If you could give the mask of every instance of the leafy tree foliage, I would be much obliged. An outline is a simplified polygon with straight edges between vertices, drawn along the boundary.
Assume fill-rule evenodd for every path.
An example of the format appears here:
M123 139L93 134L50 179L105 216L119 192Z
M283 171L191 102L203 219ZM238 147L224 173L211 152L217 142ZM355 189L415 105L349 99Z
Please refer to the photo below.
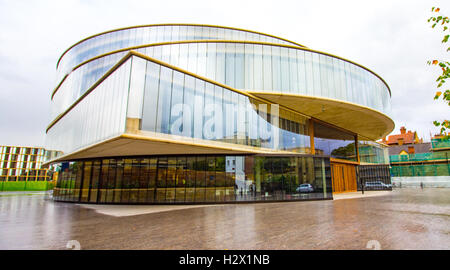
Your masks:
M441 87L445 85L446 80L450 78L450 63L446 61L440 60L427 61L429 65L435 65L441 68L442 74L436 79L437 85L438 90L433 98L436 100L440 98L450 106L450 89L442 90L441 91ZM449 39L449 33L450 31L448 26L450 21L448 17L440 14L440 8L434 6L431 11L432 11L434 16L431 16L428 20L429 23L433 23L431 27L436 29L441 28L444 33L444 36L441 42L443 43L447 43ZM434 125L441 128L440 130L441 134L445 134L446 130L450 130L450 123L448 119L446 119L441 122L437 121L433 121ZM450 47L448 47L446 51L450 51Z

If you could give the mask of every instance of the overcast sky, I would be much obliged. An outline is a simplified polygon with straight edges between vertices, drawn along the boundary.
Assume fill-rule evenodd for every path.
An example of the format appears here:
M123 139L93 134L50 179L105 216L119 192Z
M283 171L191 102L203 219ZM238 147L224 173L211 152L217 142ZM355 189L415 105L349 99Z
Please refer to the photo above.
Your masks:
M47 0L29 1L0 0L0 145L44 146L46 126L50 123L50 95L55 85L55 69L58 58L69 46L86 37L106 30L135 25L165 23L191 23L221 25L253 30L275 35L306 45L310 48L340 56L366 66L385 79L392 91L392 117L396 125L393 133L398 133L401 126L414 130L428 142L431 133L435 133L439 130L433 126L432 121L450 116L448 105L433 100L439 68L426 65L427 59L449 59L442 43L442 32L433 30L427 22L432 6L439 6L445 15L450 15L450 1L416 1L410 0L344 1L297 0L257 1L238 0L214 1L173 1L169 0L157 1L72 0L56 1Z

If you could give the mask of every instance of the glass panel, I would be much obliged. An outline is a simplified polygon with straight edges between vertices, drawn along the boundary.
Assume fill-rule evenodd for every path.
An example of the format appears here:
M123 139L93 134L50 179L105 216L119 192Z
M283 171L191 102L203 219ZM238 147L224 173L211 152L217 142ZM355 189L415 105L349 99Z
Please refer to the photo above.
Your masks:
M117 170L116 160L114 159L110 159L109 162L108 170L108 174L107 187L106 185L107 190L106 201L104 202L110 203L114 201L114 193L116 182L115 184L116 176L116 168Z
M206 76L207 58L207 49L206 51L207 45L208 44L200 43L198 45L198 50L196 58L197 58L197 65L196 74L200 75L201 76Z
M196 163L196 158L194 157L187 157L186 160L186 182L185 201L188 202L193 202L195 199L195 195L196 175L195 165Z
M130 201L130 194L131 188L133 184L131 176L132 170L132 160L130 159L124 159L123 176L122 182L122 186L121 203L129 203Z
M190 134L185 134L183 131L183 104L184 82L184 74L180 72L174 71L173 77L172 92L172 98L170 108L165 109L171 111L170 120L170 134L179 135L184 135L190 138Z
M160 157L158 160L158 166L157 187L156 202L163 202L165 201L166 193L166 184L167 172L168 164L167 157Z
M89 190L91 175L91 171L92 163L91 161L87 161L83 163L85 164L84 165L83 180L81 192L81 202L88 202Z
M320 83L322 96L328 96L332 98L335 98L334 92L329 83L328 76L332 71L331 67L328 64L328 57L324 55L320 54L316 54L318 55L319 62L320 78ZM315 61L314 64L316 64Z
M281 83L281 56L280 47L275 46L271 46L272 56L272 86L270 89L273 91L280 92L285 89L283 89Z
M204 99L205 101L204 105L205 107L204 111L203 124L204 122L203 129L203 138L209 140L213 140L215 139L214 128L214 85L207 83L205 89L205 95Z
M207 168L205 182L206 189L205 192L205 201L215 201L215 196L216 192L215 188L216 186L215 157L207 157L206 161L207 163Z
M156 187L157 169L157 165L158 159L156 158L152 158L150 159L149 160L149 168L147 178L148 183L147 184L147 202L153 202L155 201L156 191Z
M237 191L237 187L235 183L235 157L231 156L226 156L225 159L226 164L226 168L225 177L226 177L225 182L226 187L225 188L225 200L228 201L234 201L235 199L235 195Z
M195 192L195 196L194 201L198 202L205 201L206 181L205 183L206 172L207 168L206 157L202 156L199 156L193 165L196 172Z
M225 161L225 157L223 156L218 156L216 157L215 170L215 200L216 202L220 202L225 200L226 188L226 178L225 174L226 170L225 165L226 167Z
M226 47L225 49L226 44L224 43L219 43L217 44L216 61L215 76L215 80L220 83L225 83L226 61L225 62Z
M206 77L212 80L216 80L215 76L216 72L216 60L217 56L216 49L217 44L215 43L207 43L207 54L206 73Z
M325 155L330 155L334 158L357 161L355 143L355 136L336 129L329 126L324 125L314 121L314 142L315 150L316 154Z
M82 182L83 172L83 162L76 162L74 166L75 170L76 178L75 182L74 189L73 201L78 202L80 199L80 194Z
M183 107L183 126L182 128L184 136L194 137L194 119L196 116L193 111L196 110L195 103L196 102L195 97L195 79L191 76L185 76L184 88Z
M306 77L305 79L306 83L306 88L304 93L308 95L314 95L314 80L313 76L312 57L312 53L308 52L304 52L305 73ZM298 55L299 63L299 71L301 67L301 55L302 54Z
M205 93L204 95L205 82L201 80L197 79L195 79L195 87L194 108L194 137L197 138L202 139L203 137L203 117L204 103L205 105L204 98Z
M315 53L311 53L312 57L312 61L313 81L313 95L320 96L326 96L326 93L323 93L322 91L321 76L321 69L320 65L319 54Z
M358 140L358 149L361 163L382 164L389 164L389 159L388 148L385 146L378 143L366 140Z
M272 90L273 88L272 81L272 77L273 73L272 68L271 46L263 46L263 89L266 90Z
M108 184L109 164L109 160L106 159L101 161L102 162L100 179L99 186L99 203L105 203L106 201L107 192Z
M180 49L179 64L179 68L186 70L188 69L188 64L189 48L189 44L180 44Z
M98 195L99 181L101 165L101 161L97 160L96 159L93 163L92 168L92 174L90 190L89 201L90 202L94 203L98 201Z
M190 43L188 47L189 47L188 66L187 68L190 72L197 73L197 63L198 57L197 52L198 44L194 43Z
M119 203L121 202L122 188L122 184L124 169L124 161L123 159L119 159L118 161L117 159L117 165L116 178L114 194L114 203Z
M156 131L162 133L169 133L169 121L171 106L172 79L173 70L163 67L161 67L160 83L159 90L158 100L157 123Z
M242 89L245 88L245 77L244 48L244 44L236 44L235 65L235 82L234 87L238 89Z
M214 118L213 122L214 132L214 139L217 140L223 140L224 136L224 131L226 127L225 125L223 108L223 88L218 86L214 86Z
M167 166L166 187L166 202L171 202L175 201L176 185L176 181L177 161L176 157L169 157L167 162Z
M131 169L131 173L129 187L129 202L132 203L136 203L138 202L139 192L139 184L140 164L140 160L138 159L132 159Z
M162 53L161 60L166 63L172 63L170 62L171 60L171 46L164 45L166 46L161 46L162 50Z
M236 128L235 127L235 107L232 100L232 92L225 89L224 88L223 95L223 103L224 123L225 127L224 128L224 137L223 141L233 143L235 142L234 137Z
M225 76L225 84L235 88L235 74L236 70L235 68L235 64L236 56L235 58L236 50L236 45L234 44L226 44L226 54L225 59L226 63Z
M280 57L281 62L280 66L281 70L280 69L281 75L281 90L288 93L291 92L290 81L290 74L291 74L290 70L291 64L290 66L290 61L288 53L289 53L288 48L281 48L280 51L281 56ZM295 58L291 60L295 62Z
M250 44L245 44L245 64L244 68L245 74L245 80L244 89L255 89L254 84L254 75L255 77L254 68L254 45Z
M160 66L150 62L147 62L147 67L145 85L145 90L143 104L144 104L143 109L142 129L149 131L155 131L156 125L156 119L158 104L157 106L158 100L158 90L159 84Z
M175 192L175 201L180 202L184 202L185 200L186 182L187 178L186 176L187 172L186 161L186 157L178 157L177 160L176 168L175 187L176 191Z
M254 45L254 66L253 64L254 70L254 89L257 91L261 91L264 89L263 84L263 66L262 49L262 45Z
M147 196L147 191L148 185L150 181L151 180L149 176L150 172L149 163L150 159L140 159L142 160L137 160L137 165L139 166L138 171L139 169L138 180L138 189L139 187L138 194L138 201L139 203L143 203L147 202L148 194Z
M176 44L172 45L167 45L165 46L170 48L170 64L175 66L179 66L179 62L180 52L179 54L180 49L180 45L179 44Z

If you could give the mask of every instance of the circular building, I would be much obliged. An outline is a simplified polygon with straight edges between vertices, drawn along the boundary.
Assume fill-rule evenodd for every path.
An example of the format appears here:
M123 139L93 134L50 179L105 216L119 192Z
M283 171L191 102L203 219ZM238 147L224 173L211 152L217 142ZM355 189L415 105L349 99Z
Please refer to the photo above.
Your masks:
M374 141L392 132L394 124L390 117L390 89L384 80L372 71L354 62L326 53L317 51L286 39L252 31L221 26L182 24L163 24L130 27L105 32L84 39L67 49L57 63L57 84L51 95L52 104L51 121L47 128L46 148L59 154L48 156L47 164L56 164L60 169L53 199L60 201L99 203L141 203L145 204L242 202L329 199L337 192L356 191L364 179L390 181L386 148Z

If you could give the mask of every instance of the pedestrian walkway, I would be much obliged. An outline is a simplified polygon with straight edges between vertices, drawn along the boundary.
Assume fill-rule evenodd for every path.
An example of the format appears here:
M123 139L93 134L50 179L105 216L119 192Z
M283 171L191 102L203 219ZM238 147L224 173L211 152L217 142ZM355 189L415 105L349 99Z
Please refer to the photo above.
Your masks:
M333 194L333 198L334 200L349 199L361 198L368 197L383 196L392 194L392 191L388 191L382 190L384 191L365 191L363 195L361 191L356 192L352 192L342 193Z
M32 195L0 196L0 249L67 249L67 244L77 240L82 250L97 249L185 249L189 250L202 249L224 250L229 249L314 249L367 249L368 243L379 243L380 249L450 249L450 189L427 188L421 189L403 189L390 191L365 191L364 195L359 192L336 194L335 198L360 198L352 200L348 199L289 202L190 206L184 205L175 206L165 205L146 206L142 205L81 205L70 203L60 203L46 199L46 195Z

